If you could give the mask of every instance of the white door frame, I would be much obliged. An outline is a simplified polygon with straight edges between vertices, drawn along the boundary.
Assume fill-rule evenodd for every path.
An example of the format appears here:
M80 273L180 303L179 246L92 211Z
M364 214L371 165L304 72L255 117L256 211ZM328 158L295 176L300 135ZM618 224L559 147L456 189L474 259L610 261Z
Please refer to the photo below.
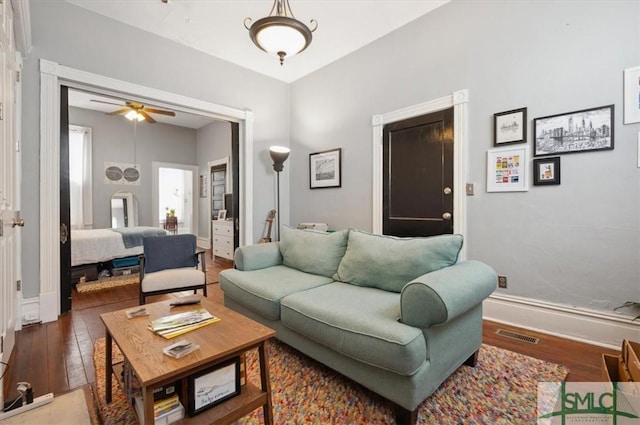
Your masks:
M373 222L373 233L382 234L383 222L383 183L382 179L383 163L383 129L386 124L400 121L453 107L454 112L454 233L465 236L467 224L465 184L467 180L467 161L466 157L468 140L468 106L469 98L468 89L456 91L449 95L431 101L372 117L373 135L373 200L372 204ZM464 244L460 253L460 259L466 259L466 244Z
M96 92L113 94L141 99L161 106L172 107L180 110L238 123L240 128L240 174L239 178L241 207L239 217L241 236L240 245L250 244L253 239L253 198L252 179L253 157L253 112L248 110L228 107L80 70L60 65L41 58L40 63L40 220L40 285L39 306L40 318L43 323L57 320L60 313L60 280L59 217L60 195L59 172L60 140L60 86L63 85Z
M208 214L207 221L208 225L207 242L207 247L212 247L212 190L211 172L211 168L218 165L226 165L225 189L225 193L232 193L232 181L233 175L230 169L231 161L229 156L223 158L211 161L208 161L206 175L208 176L207 181L208 181L207 196L206 202L208 202L208 206L207 208Z

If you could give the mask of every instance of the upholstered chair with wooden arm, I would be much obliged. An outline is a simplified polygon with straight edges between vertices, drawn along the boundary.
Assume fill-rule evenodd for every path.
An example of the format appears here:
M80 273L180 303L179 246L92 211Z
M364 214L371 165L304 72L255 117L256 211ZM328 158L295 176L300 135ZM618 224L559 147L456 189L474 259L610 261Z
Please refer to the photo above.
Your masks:
M196 251L196 236L192 234L185 234L181 235L152 236L143 238L143 253L140 257L140 280L139 303L144 304L147 296L177 292L187 290L193 290L195 295L198 289L202 289L205 296L207 295L206 268L204 250Z

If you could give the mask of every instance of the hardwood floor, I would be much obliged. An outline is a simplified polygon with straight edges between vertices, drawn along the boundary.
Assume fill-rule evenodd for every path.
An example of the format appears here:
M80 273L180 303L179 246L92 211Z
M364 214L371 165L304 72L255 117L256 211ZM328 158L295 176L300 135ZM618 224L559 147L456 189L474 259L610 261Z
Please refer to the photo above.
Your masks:
M16 390L17 382L26 381L32 383L35 398L50 392L58 395L95 382L95 372L93 362L93 348L95 341L106 335L99 314L138 305L138 285L132 285L91 293L79 294L74 291L71 312L62 316L57 322L29 326L16 333L16 343L5 380L5 399L19 396ZM483 327L483 342L544 360L564 365L570 369L569 381L599 381L601 374L601 353L617 354L617 351L512 327L493 322L485 321ZM223 260L213 261L209 252L207 260L207 278L209 282L218 282L218 272L232 266L231 262ZM538 345L522 342L496 334L498 328L540 338ZM208 284L208 297L222 304L222 294L218 283ZM149 303L169 298L175 295L163 295L149 298Z

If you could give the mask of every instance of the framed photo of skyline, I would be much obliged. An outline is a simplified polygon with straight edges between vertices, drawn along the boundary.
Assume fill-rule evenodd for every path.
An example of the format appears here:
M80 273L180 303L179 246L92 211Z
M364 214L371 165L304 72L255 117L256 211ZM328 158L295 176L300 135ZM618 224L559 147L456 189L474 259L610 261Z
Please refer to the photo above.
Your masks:
M498 146L506 144L517 143L526 143L527 125L527 108L518 109L494 114L494 146Z
M614 146L614 104L600 107L544 117L534 119L534 156L542 156L600 150L612 150Z

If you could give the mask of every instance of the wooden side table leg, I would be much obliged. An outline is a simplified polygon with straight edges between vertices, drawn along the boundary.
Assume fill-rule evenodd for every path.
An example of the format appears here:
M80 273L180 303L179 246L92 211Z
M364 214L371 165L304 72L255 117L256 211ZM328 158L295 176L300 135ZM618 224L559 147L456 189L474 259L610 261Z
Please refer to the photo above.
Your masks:
M110 403L112 400L112 376L113 372L112 357L112 337L107 329L106 333L105 344L105 387L106 403Z
M267 393L267 402L263 407L264 425L273 425L274 422L270 383L270 378L268 360L266 352L266 341L264 341L258 346L259 352L261 383L262 390Z
M143 397L144 407L143 405L144 411L145 425L154 425L155 420L154 416L153 397L153 387L148 386L143 388Z

